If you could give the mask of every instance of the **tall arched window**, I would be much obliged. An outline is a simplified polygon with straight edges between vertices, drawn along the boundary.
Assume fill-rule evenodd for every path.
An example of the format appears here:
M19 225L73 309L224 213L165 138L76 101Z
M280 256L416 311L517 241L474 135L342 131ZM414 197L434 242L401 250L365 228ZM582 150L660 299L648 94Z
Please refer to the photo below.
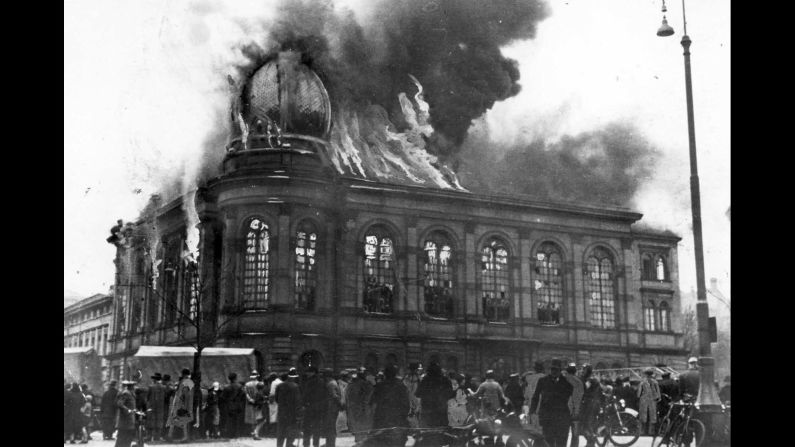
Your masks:
M534 282L534 292L536 297L538 318L541 323L548 324L563 324L562 307L563 285L562 262L561 252L558 246L552 243L546 242L540 246L535 255Z
M590 301L591 317L591 324L598 327L605 328L611 328L615 327L615 293L613 263L612 258L606 250L602 248L595 248L587 259L586 266L586 292Z
M667 271L665 261L662 256L658 256L656 262L656 266L655 270L656 276L656 280L663 281L667 279Z
M435 231L425 242L423 247L424 279L424 300L425 312L432 315L443 317L451 317L453 313L453 279L452 256L452 245L446 235Z
M659 306L659 331L669 332L671 331L670 310L668 303L664 301L662 301Z
M669 279L668 268L666 258L662 254L656 253L644 253L642 256L642 265L641 267L643 280L662 281L668 281Z
M393 241L388 232L378 226L369 230L365 236L364 271L364 286L363 307L366 312L389 313L393 312L393 298L396 280L394 268L394 246Z
M645 330L650 331L657 331L656 317L657 318L656 312L657 314L656 307L654 301L649 300L644 303L644 318Z
M484 245L481 251L482 255L481 264L481 283L483 314L488 321L503 322L508 320L510 313L510 295L508 255L508 250L502 242L496 239L492 239Z
M243 273L243 306L249 308L261 308L267 305L269 294L269 262L270 246L268 226L258 218L252 218L247 228L246 239L246 246Z
M294 304L296 309L301 310L314 310L315 304L315 297L317 281L317 270L316 253L318 240L317 231L312 223L304 221L299 225L296 235L295 258L295 281Z

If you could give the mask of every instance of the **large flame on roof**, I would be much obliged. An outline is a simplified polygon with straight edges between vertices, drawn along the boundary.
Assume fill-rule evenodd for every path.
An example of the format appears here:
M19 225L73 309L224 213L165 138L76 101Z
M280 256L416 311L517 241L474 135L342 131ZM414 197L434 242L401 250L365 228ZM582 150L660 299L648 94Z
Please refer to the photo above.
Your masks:
M371 105L363 110L353 110L344 106L336 112L330 140L330 158L334 166L340 174L393 183L406 184L464 190L453 171L439 162L437 157L426 151L426 139L435 131L429 123L429 105L423 98L423 88L417 79L409 75L418 89L413 101L402 91L398 96L404 121L408 124L408 128L401 132L397 132L397 127L393 124L384 108L378 105Z

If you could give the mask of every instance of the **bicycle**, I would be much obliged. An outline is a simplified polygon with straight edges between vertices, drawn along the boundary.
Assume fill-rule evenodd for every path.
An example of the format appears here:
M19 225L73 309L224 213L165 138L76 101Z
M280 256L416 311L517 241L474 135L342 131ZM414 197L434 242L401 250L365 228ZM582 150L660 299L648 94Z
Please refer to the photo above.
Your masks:
M672 402L668 411L662 420L656 433L652 440L652 447L668 446L671 447L700 447L704 440L705 432L705 427L703 423L694 417L695 411L694 397L686 393L680 402Z
M148 413L153 410L149 409L145 411L134 410L135 420L136 442L131 445L138 447L143 447L146 445L144 443L147 436L146 423L146 418Z

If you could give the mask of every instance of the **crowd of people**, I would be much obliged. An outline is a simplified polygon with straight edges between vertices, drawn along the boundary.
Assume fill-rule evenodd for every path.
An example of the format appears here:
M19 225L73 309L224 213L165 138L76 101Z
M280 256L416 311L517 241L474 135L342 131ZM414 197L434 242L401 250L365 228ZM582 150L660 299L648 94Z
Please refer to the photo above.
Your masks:
M135 412L146 413L146 432L150 441L186 442L192 438L276 437L277 447L290 446L299 438L305 447L319 447L321 437L327 447L335 447L337 433L350 432L357 440L385 446L404 446L407 440L405 430L381 430L395 427L428 428L466 425L471 415L492 416L500 409L525 413L529 425L541 430L550 447L565 447L571 432L571 447L577 447L580 434L584 435L589 447L596 444L593 423L606 397L623 398L628 407L637 410L644 429L650 433L663 410L663 395L675 400L685 394L697 395L699 384L695 358L691 358L689 370L673 380L667 372L658 380L649 368L642 379L596 377L590 364L579 368L573 363L564 368L560 360L552 360L549 372L539 361L530 372L508 374L504 369L490 370L482 377L443 370L438 363L431 363L425 371L420 363L411 363L401 378L397 366L388 366L379 371L363 368L343 370L336 374L330 369L305 368L301 375L294 367L285 373L262 375L253 370L246 382L232 372L223 386L217 381L206 389L191 380L191 371L185 368L174 384L168 374L155 373L148 384L129 381L122 382L122 391L113 380L101 397L99 418L104 439L112 439L116 431L116 446L128 447L136 434ZM64 384L64 442L88 442L92 428L93 396L86 386ZM728 385L720 392L721 398L728 394Z

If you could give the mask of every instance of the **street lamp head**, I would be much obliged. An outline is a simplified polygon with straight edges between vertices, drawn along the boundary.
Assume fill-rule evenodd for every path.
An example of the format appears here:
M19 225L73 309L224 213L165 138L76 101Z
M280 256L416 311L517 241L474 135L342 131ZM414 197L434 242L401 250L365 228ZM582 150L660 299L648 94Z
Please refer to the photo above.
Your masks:
M672 27L668 25L667 19L666 19L664 15L663 19L662 24L658 30L657 32L657 36L665 37L670 36L674 34L674 31Z

